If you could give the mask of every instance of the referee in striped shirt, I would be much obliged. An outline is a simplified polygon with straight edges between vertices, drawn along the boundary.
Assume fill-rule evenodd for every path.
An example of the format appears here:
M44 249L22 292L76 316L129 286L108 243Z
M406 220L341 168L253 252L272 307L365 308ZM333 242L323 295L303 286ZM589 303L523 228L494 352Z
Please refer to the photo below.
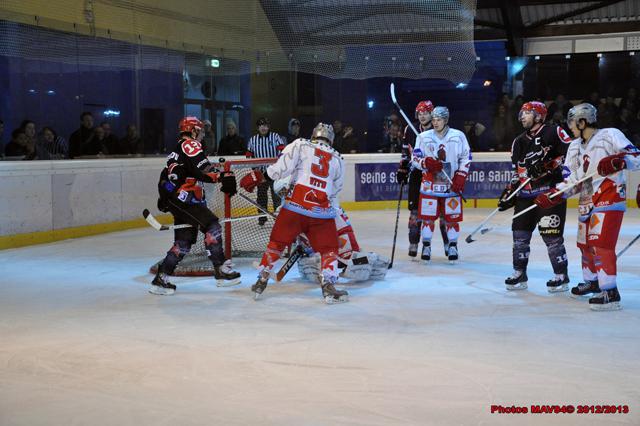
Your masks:
M267 118L261 117L256 124L259 133L250 138L248 143L246 156L249 158L276 158L285 146L284 139L276 133L270 131L270 123ZM266 210L268 207L268 192L271 192L273 206L275 211L280 205L280 199L273 189L273 181L270 180L257 186L257 203ZM262 227L267 220L267 217L259 217L259 223ZM258 211L259 214L263 212Z

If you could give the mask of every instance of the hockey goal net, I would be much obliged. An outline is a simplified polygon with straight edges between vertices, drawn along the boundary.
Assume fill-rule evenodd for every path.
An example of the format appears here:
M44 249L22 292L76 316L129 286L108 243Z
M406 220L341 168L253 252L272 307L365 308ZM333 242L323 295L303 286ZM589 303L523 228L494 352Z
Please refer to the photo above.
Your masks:
M257 188L253 193L249 193L239 186L240 180L254 169L263 169L275 162L274 158L228 160L221 164L225 171L234 171L238 185L238 195L230 197L220 191L220 184L205 184L205 191L208 207L222 222L224 252L227 258L240 257L260 257L265 251L274 222L273 217L262 212L253 204L240 196L242 194L258 203ZM180 262L173 275L178 276L201 276L213 274L213 268L205 250L203 234L199 232L198 239L184 259ZM274 213L273 195L269 189L266 195L268 202L268 211ZM156 273L159 261L151 267L151 272Z

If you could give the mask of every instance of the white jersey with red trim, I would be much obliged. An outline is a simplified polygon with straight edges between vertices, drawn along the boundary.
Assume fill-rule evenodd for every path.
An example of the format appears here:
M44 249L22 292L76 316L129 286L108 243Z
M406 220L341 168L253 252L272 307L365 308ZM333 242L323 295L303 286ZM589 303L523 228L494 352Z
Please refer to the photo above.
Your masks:
M557 189L562 189L573 184L584 177L592 173L597 173L598 162L605 157L623 152L636 153L636 155L626 155L625 159L628 169L633 170L640 168L640 159L637 154L639 151L624 135L621 131L615 128L597 129L588 142L584 143L580 138L573 140L568 149L563 170L564 181L556 185ZM626 180L624 170L605 177L597 175L566 192L566 197L579 193L579 214L584 215L592 211L620 210L624 211L626 207Z
M320 140L311 141L307 139L299 138L285 147L277 162L267 167L267 175L274 180L278 180L291 176L291 183L283 207L309 217L322 218L335 218L338 205L337 197L343 186L343 161L338 152L326 143Z
M420 190L421 194L439 197L447 197L458 196L451 189L451 185L445 174L452 178L455 172L459 170L468 173L472 157L470 148L465 133L449 127L441 138L433 128L418 135L412 155L412 167L422 170L422 159L426 157L433 157L443 162L443 170L435 175L431 173L424 173Z

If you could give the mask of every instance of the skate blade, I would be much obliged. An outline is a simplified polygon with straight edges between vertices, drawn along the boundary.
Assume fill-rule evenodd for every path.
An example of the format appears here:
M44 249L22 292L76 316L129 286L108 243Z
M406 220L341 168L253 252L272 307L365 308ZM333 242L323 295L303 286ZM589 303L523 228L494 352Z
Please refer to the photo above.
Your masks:
M527 282L522 282L515 285L507 285L505 284L506 289L509 291L519 290L523 290L528 288L528 286Z
M147 291L151 294L158 295L166 296L164 295L173 295L176 291L172 289L165 289L160 287L154 286Z
M216 286L219 287L229 287L237 285L241 283L241 279L239 278L234 278L236 279L228 280L216 280Z
M457 264L458 260L459 259L449 259L449 264L451 265L453 265Z
M622 305L618 302L610 302L606 304L590 304L589 306L591 310L596 311L613 311L620 310L622 309Z
M262 293L254 292L254 300L257 301L261 299L262 297Z
M325 296L324 299L326 304L330 304L330 305L334 304L345 303L349 301L349 299L348 295L343 295L345 296L340 296L339 298L335 298L332 296Z
M553 287L547 287L548 292L551 293L556 293L561 292L568 291L568 285L564 284L566 285L562 285Z

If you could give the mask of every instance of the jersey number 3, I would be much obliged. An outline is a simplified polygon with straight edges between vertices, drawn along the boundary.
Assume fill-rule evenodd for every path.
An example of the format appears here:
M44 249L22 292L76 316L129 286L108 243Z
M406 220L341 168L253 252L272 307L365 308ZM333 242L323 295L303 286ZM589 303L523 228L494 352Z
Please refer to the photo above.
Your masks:
M320 149L316 148L314 154L318 159L318 164L313 163L311 167L311 173L318 177L323 178L328 177L329 173L329 165L332 155L329 153Z

